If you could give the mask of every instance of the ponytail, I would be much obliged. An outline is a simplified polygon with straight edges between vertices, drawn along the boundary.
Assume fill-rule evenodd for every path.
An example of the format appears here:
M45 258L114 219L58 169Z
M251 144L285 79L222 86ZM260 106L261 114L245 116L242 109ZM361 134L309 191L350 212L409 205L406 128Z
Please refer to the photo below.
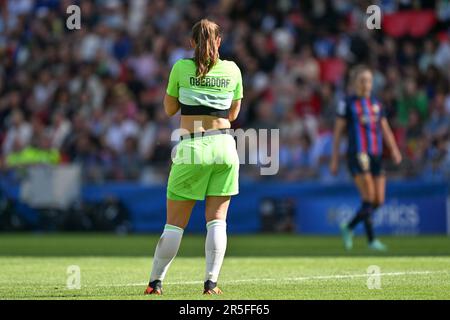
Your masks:
M216 63L219 57L219 55L217 43L217 39L220 35L220 31L219 26L215 23L206 19L202 19L193 26L192 31L192 38L195 43L195 47L194 60L197 68L196 73L196 77L204 78L206 75Z

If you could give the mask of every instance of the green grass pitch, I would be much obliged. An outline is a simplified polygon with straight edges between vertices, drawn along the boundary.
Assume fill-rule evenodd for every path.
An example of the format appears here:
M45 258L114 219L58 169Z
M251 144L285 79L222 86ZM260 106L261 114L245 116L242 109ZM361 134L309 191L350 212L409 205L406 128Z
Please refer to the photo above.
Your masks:
M310 237L290 235L275 235L229 236L229 246L219 282L225 293L221 296L202 296L202 280L204 272L204 235L185 235L179 254L168 273L164 286L164 296L143 296L151 265L151 258L159 236L153 235L118 236L109 234L0 234L0 299L450 299L450 237L382 237L390 249L388 253L377 254L369 251L363 238L356 238L354 251L348 253L343 250L340 239L336 237ZM68 265L78 265L81 271L81 289L68 289L66 285ZM367 268L372 265L379 266L381 274L378 283L367 275ZM368 282L373 285L380 284L379 289L368 289Z

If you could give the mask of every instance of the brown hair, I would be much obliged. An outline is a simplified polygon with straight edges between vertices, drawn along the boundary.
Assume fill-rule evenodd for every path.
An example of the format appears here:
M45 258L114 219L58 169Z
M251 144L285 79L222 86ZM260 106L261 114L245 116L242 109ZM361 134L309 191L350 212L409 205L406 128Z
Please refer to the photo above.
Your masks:
M220 30L219 26L215 23L211 21L206 19L202 19L193 26L192 31L192 38L194 41L196 46L195 47L194 60L197 68L196 73L197 77L204 78L206 75L216 63L219 57L218 47L215 42L220 35Z
M368 71L372 73L372 70L367 65L359 64L361 65L357 65L351 69L349 76L349 79L352 84L354 84L358 76L363 72Z

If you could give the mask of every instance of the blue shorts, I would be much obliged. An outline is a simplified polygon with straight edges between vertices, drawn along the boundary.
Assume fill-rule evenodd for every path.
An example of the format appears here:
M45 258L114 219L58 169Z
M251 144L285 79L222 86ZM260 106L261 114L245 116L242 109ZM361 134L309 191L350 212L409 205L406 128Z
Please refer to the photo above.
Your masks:
M374 176L379 176L384 174L382 159L382 155L373 155L365 153L359 153L355 154L347 154L347 162L349 170L352 176L353 176L365 173L370 173Z

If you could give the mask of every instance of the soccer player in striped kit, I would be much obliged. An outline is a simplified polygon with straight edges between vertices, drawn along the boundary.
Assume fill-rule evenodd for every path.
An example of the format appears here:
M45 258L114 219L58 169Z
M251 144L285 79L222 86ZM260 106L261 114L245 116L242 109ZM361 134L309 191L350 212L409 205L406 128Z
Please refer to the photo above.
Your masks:
M386 179L382 165L383 143L383 137L394 163L398 165L401 161L402 157L388 122L381 104L372 94L373 74L367 66L359 65L350 72L350 79L354 92L338 105L334 133L333 151L330 166L331 173L336 174L338 169L340 140L346 129L348 137L347 164L361 197L362 203L356 214L350 222L341 224L341 228L345 249L350 250L353 246L353 229L363 221L370 248L377 251L384 251L388 248L375 237L373 227L373 212L384 203Z

